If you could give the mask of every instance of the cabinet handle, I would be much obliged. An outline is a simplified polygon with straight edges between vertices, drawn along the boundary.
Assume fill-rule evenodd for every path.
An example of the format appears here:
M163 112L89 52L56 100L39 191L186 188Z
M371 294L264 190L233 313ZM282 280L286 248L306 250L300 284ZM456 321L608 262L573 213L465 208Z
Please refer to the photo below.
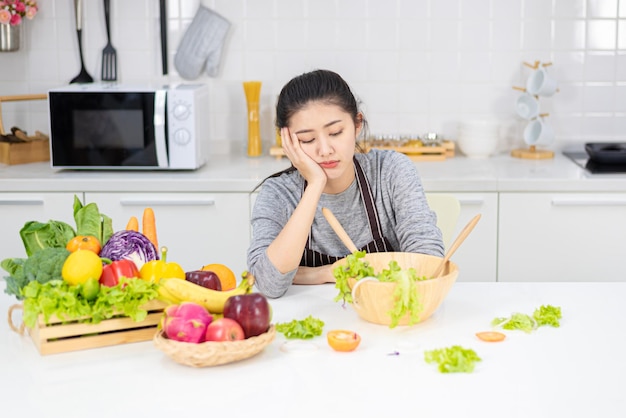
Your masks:
M39 205L43 206L44 204L44 200L42 199L0 199L0 205L7 205L5 206L14 205L18 205L39 206Z
M483 205L484 203L484 199L478 198L470 198L466 199L459 199L459 203L462 205L470 205L474 206Z
M211 198L207 198L205 199L174 199L170 200L166 199L121 199L119 203L123 206L144 206L142 207L151 206L215 206L215 200Z
M566 198L552 198L552 206L626 206L626 199L622 198L605 198L596 200L588 199L574 198L570 199Z

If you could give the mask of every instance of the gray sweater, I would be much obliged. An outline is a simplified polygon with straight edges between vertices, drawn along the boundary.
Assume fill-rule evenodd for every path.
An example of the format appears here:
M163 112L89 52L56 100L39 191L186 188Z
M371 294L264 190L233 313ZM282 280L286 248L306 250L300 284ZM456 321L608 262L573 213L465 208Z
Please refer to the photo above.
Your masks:
M419 253L443 256L444 249L441 232L436 225L436 214L429 209L418 172L414 163L406 155L393 151L373 150L365 154L356 153L356 157L369 181L383 232L395 251ZM265 180L256 200L251 218L253 235L247 258L248 269L255 277L258 290L272 299L282 296L292 283L296 270L281 274L267 257L266 250L285 225L301 198L304 178L296 171ZM356 180L344 192L337 194L322 194L312 226L312 249L333 256L347 256L350 252L334 233L321 211L321 207L328 207L333 213L358 248L362 248L373 239L367 221L365 210ZM300 256L304 248L293 248Z

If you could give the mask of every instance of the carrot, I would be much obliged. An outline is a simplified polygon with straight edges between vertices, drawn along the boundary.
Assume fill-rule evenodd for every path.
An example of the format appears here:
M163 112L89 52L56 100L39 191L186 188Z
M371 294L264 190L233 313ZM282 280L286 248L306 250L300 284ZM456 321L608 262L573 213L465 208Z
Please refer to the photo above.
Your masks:
M132 216L129 220L126 227L126 230L138 231L138 219L134 216Z
M142 221L143 233L154 245L157 250L159 249L157 237L155 217L153 209L148 207L144 209Z
M497 342L501 341L505 339L505 335L502 333L494 331L483 331L485 332L480 332L476 333L476 336L480 339L487 342Z

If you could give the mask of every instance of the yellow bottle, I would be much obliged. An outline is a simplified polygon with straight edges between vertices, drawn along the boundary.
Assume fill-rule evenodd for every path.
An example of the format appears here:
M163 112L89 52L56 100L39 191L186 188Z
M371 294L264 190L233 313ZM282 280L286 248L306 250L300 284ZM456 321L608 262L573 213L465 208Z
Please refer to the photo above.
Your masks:
M259 109L259 101L262 82L258 81L247 81L243 82L243 86L246 98L248 114L248 132L247 155L251 157L261 156L262 151L262 144L260 132Z

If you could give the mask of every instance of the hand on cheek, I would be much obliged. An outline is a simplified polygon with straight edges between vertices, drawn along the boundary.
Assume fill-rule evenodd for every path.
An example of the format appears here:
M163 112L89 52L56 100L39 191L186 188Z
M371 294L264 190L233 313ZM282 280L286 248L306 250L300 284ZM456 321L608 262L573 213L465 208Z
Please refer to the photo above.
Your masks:
M312 182L316 179L320 179L324 184L326 180L326 174L316 161L302 149L301 144L296 134L291 132L287 127L281 129L281 135L284 153L289 159L293 165L308 182Z

